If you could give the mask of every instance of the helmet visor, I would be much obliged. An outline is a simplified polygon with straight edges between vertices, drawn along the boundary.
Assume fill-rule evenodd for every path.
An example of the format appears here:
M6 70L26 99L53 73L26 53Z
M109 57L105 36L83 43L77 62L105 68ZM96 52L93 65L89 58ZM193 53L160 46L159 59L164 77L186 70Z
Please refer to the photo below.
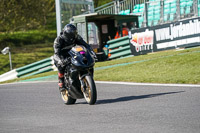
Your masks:
M77 33L76 32L72 33L68 33L64 32L63 37L63 39L67 42L74 42L77 36Z

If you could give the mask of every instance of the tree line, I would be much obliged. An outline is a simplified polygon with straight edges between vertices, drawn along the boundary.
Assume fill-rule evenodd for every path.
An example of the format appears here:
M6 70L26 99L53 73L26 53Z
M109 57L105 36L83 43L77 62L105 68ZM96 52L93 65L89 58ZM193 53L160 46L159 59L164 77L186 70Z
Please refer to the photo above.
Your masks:
M0 0L0 33L4 32L25 31L33 29L45 29L50 27L51 29L52 27L55 29L56 20L55 9L55 0ZM94 0L94 3L95 7L99 6L108 2L113 1L111 0Z
M0 0L0 32L10 32L22 30L26 30L38 28L45 28L47 24L47 20L54 12L54 16L52 17L55 17L55 0Z

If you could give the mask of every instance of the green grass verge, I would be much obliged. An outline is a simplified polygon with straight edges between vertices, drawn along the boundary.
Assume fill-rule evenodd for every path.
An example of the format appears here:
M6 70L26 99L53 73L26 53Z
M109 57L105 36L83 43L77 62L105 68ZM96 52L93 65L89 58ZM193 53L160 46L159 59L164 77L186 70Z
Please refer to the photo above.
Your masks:
M145 55L135 57L131 57L126 59L116 60L106 62L97 64L96 67L100 67L108 65L120 64L123 63L133 62L135 61L136 63L123 66L116 67L95 71L95 80L112 81L120 81L137 82L160 83L183 83L200 84L200 47L196 48L188 49L185 50L179 51L173 51L175 50L161 52ZM139 62L137 64L137 61L141 61Z
M7 46L12 47L17 46L19 47L25 45L36 44L49 42L53 42L56 36L56 30L33 30L29 31L21 31L10 33L0 33L0 49L1 49Z
M48 72L36 75L28 77L24 77L11 80L2 82L0 82L0 84L8 83L19 82L31 79L41 78L42 77L53 76L57 75L57 71L50 71L52 72ZM57 80L58 78L57 77L53 80ZM42 79L41 81L46 81Z
M173 50L153 53L146 55L137 56L114 60L102 62L97 62L95 66L95 74L94 79L101 81L123 81L132 82L165 83L175 83L200 84L200 47L196 47L198 48L194 48L178 51ZM58 72L49 72L42 74L25 78L20 78L16 80L8 81L13 82L34 78L52 75L56 75ZM111 68L107 68L105 67L111 66ZM57 78L54 79L57 80Z
M15 69L23 66L49 57L53 55L53 42L56 36L56 30L31 30L29 31L21 31L10 33L0 33L0 52L3 48L8 47L10 47L10 49L12 56L12 61L13 69ZM10 70L9 58L8 54L6 55L0 54L0 75Z
M51 43L38 44L30 45L25 45L22 47L11 47L12 63L13 69L15 69L32 63L49 57L53 55L53 42ZM8 54L6 55L0 54L0 75L4 73L9 71L10 69L9 58Z

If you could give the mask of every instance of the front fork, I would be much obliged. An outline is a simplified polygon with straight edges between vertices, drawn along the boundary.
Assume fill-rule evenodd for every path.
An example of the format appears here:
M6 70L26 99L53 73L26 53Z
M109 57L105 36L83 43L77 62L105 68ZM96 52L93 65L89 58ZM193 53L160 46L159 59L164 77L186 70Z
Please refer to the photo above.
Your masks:
M81 76L79 74L79 79L81 84L81 88L82 92L85 92L86 91L86 87L87 87L84 81L83 81L85 77L86 76L90 74L85 74Z
M94 69L92 68L87 70L88 72L84 74L79 74L79 79L81 84L81 88L82 92L85 92L87 87L86 83L83 81L85 78L85 76L92 76L93 78Z

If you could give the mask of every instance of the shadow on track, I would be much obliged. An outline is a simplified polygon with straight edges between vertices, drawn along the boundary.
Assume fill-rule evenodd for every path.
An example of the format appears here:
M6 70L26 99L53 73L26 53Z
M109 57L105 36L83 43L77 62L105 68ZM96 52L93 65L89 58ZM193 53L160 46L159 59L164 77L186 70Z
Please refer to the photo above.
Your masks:
M179 91L177 92L171 92L163 93L151 94L147 95L135 96L127 96L114 99L109 99L99 100L95 103L98 104L107 104L119 102L124 102L134 100L142 99L156 97L164 95L174 94L179 93L186 92L184 91Z

